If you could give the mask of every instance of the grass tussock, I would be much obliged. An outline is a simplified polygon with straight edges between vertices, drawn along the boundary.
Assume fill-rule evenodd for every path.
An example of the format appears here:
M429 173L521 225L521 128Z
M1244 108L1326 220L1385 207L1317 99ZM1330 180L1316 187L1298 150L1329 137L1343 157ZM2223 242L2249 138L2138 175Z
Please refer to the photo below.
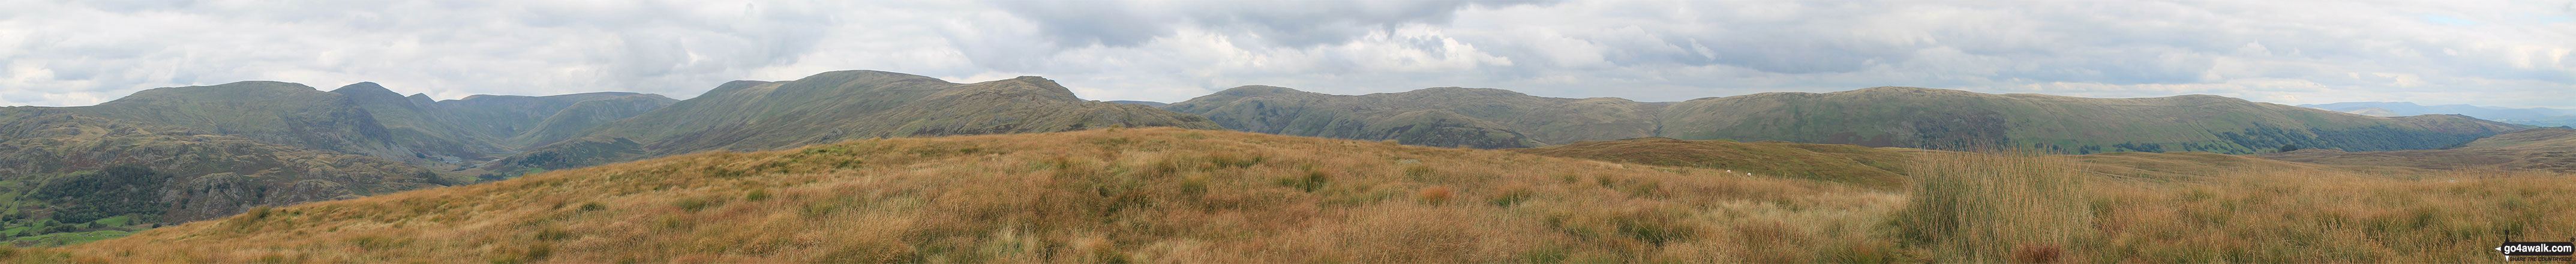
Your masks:
M2058 156L2010 153L1996 155L1967 153L1924 153L1915 158L1914 197L1894 219L1893 224L1904 241L1943 253L1937 260L1948 262L2056 262L2060 249L2088 235L2095 216L2089 211L2082 177L2071 160Z

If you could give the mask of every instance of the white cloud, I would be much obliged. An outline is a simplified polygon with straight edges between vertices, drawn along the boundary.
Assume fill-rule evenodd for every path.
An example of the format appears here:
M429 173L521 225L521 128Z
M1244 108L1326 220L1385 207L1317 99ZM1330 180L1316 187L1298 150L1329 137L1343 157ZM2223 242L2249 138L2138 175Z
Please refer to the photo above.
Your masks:
M1238 85L1264 84L1341 94L1392 92L1439 86L1491 87L1559 97L1624 97L1651 102L1776 91L1834 91L1888 85L2109 97L2138 97L2201 93L2287 103L2351 101L2415 101L2431 104L2576 107L2576 31L2576 5L2562 1L2425 2L2201 1L2139 2L1987 1L1760 1L1594 0L1511 2L1449 1L962 1L926 2L828 1L82 1L0 0L0 88L0 105L89 105L147 88L264 80L299 82L325 89L364 80L448 100L474 94L540 95L598 91L637 91L687 98L730 79L787 80L829 70L868 69L913 73L967 83L1030 74L1056 79L1089 99L1177 101Z

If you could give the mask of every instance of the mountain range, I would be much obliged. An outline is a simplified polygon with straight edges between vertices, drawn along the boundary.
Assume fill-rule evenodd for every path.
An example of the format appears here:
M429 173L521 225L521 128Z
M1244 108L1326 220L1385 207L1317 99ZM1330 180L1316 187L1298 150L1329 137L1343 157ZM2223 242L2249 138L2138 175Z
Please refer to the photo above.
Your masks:
M555 124L563 129L585 130L577 119L619 119L633 114L595 111L563 111L577 104L592 104L610 108L655 108L676 101L656 95L608 93L539 97L517 96L483 96L435 102L423 95L402 96L374 83L355 83L327 92L299 84L261 80L217 85L151 89L91 107L0 107L0 123L8 124L0 139L0 183L7 211L0 213L0 235L21 238L14 243L58 243L47 234L117 232L128 226L180 223L236 214L260 206L279 206L470 183L455 172L469 161L514 151L519 147L507 140L542 124Z
M665 157L772 151L886 138L1037 133L1164 127L1364 140L1423 146L1504 149L1529 154L1791 177L1879 189L1902 187L1909 169L1898 165L1916 153L2009 148L2082 155L2103 173L2134 178L2172 179L2211 171L2168 169L2243 166L2346 172L2405 169L2288 163L2219 154L2100 153L2132 151L2254 154L2294 148L2327 149L2365 153L2486 148L2512 141L2496 135L2531 127L2456 115L2378 117L2204 95L2145 98L2085 98L2031 94L1989 94L1929 88L1881 87L1829 93L1769 93L1667 102L1639 102L1617 98L1548 98L1495 89L1449 87L1364 95L1330 95L1269 86L1243 86L1177 103L1083 100L1052 80L1031 76L972 83L890 72L857 70L821 73L789 81L732 81L685 101L652 94L609 92L543 96L479 95L443 101L362 81L325 92L302 84L266 81L152 89L90 107L0 107L0 190L0 236L19 237L22 245L66 243L112 237L147 227L211 219L272 207L456 185ZM2309 150L2263 157L2361 166ZM941 155L985 152L974 147L908 146L897 150ZM724 174L761 174L773 168L709 164ZM1262 157L1207 157L1217 164L1261 163ZM1126 146L1135 138L1084 143ZM1224 136L1265 143L1275 137ZM904 161L862 160L844 166Z
M0 121L9 124L0 138L0 162L0 192L20 193L8 198L9 211L0 214L9 229L0 235L33 236L49 233L131 231L108 227L195 221L239 213L257 206L278 206L469 183L480 173L490 180L542 169L557 169L708 150L760 150L865 138L1060 131L1102 127L1175 126L1217 130L1202 118L1139 106L1083 101L1052 81L1033 77L960 85L920 76L870 71L843 71L783 82L738 81L685 102L651 94L608 92L545 96L480 95L436 102L421 94L404 96L373 82L354 83L326 92L300 84L263 81L152 89L92 107L0 107Z
M967 84L953 83L929 77L878 71L835 71L783 82L739 81L726 83L700 96L635 116L605 123L578 136L541 146L503 161L502 165L549 169L575 168L659 156L716 150L733 151L761 151L856 139L1067 131L1091 128L1168 126L1201 129L1220 129L1203 118L1136 105L1081 100L1060 84L1035 76Z
M1277 134L1372 140L1395 140L1406 144L1487 148L1535 147L1579 141L1656 137L1697 140L1777 141L1939 149L1990 147L2034 148L2072 154L2130 151L2197 151L2236 154L2259 153L2285 145L2365 151L2441 148L2508 131L2530 127L2454 115L2375 117L2204 95L2145 98L2086 98L2031 94L1986 94L1954 90L1905 87L1880 87L1833 93L1772 93L1696 99L1677 103L1645 103L1616 98L1548 98L1495 89L1441 88L1351 96L1321 94L1267 86L1243 86L1162 107L1169 110L1202 115L1230 129Z

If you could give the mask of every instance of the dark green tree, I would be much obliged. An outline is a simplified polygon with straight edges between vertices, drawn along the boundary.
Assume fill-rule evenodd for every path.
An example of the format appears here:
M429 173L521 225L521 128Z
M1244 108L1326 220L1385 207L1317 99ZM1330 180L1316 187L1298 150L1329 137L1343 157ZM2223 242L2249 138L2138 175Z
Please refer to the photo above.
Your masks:
M158 199L158 193L169 179L147 167L129 164L107 166L95 172L73 174L46 182L33 193L34 198L50 200L63 207L53 216L54 220L65 223L79 223L126 214L155 214L168 207Z

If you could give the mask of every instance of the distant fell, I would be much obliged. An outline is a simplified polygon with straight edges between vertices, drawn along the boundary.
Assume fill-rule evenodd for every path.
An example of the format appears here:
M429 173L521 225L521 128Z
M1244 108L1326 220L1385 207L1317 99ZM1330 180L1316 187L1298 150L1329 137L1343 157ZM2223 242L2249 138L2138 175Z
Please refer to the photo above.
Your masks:
M1607 140L1656 136L1653 114L1664 106L1611 98L1578 99L1538 97L1500 89L1442 87L1395 93L1383 93L1353 96L1320 94L1273 86L1242 86L1162 107L1167 110L1202 115L1229 129L1274 134L1370 140L1392 140L1411 145L1488 148L1523 148L1568 143L1580 140Z
M2389 150L2442 148L2485 136L2529 127L2456 116L2373 117L2208 95L2190 95L2149 98L2088 98L2033 94L1987 94L1953 90L1905 87L1882 87L1831 93L1770 93L1691 100L1673 105L1660 116L1663 136L1688 139L1774 140L1799 142L1944 149L1966 146L2009 146L2072 154L2130 151L2156 152L2193 151L2239 154L2258 153L2284 145L2355 150Z
M367 112L392 135L392 139L404 145L414 145L444 153L439 156L458 156L469 159L480 158L481 153L503 152L512 148L499 143L498 135L481 133L467 128L467 124L476 122L457 117L434 103L424 103L418 99L401 95L373 82L358 82L328 92L340 95Z
M2424 105L2408 102L2342 102L2325 104L2306 104L2297 106L2376 116L2405 116L2435 114L2456 114L2503 122L2539 126L2551 126L2576 125L2576 109L2491 107L2461 104L2443 105Z
M1147 101L1118 100L1112 101L1105 101L1112 103L1128 104L1141 105L1152 107L1158 107L1168 105L1168 103Z
M488 153L507 153L520 147L502 140L518 136L513 119L547 119L563 108L582 103L601 105L577 111L551 127L579 131L597 123L586 120L623 118L674 100L625 92L546 97L482 96L440 104L421 94L405 96L374 82L359 82L325 92L302 84L268 81L247 81L219 85L154 88L92 107L0 107L0 176L0 199L0 240L17 245L55 245L114 236L136 225L183 222L226 216L261 206L279 206L473 182L462 176Z
M528 130L509 140L510 143L521 146L540 146L579 136L593 128L606 123L639 115L677 103L678 100L652 94L633 94L580 101L564 108L551 115Z
M1535 148L1511 149L1507 151L1547 156L1592 159L1617 162L1667 166L1720 169L1733 173L1794 178L1843 183L1872 188L1891 189L1907 186L1911 176L1918 176L1925 154L1952 153L1947 151L1884 147L1876 148L1842 144L1813 144L1770 141L1762 142L1741 142L1718 140L1682 140L1666 138L1638 138L1612 141L1589 141ZM2116 179L2159 182L2208 180L2212 176L2238 171L2347 173L2369 175L2423 175L2429 171L2405 168L2359 165L2322 165L2270 160L2255 157L2199 152L2148 153L2143 152L2114 152L2066 156L2082 171L2090 175Z
M1244 86L1162 107L1175 111L1203 115L1230 129L1267 133L1372 140L1396 140L1405 144L1491 148L1533 147L1582 141L1654 137L1700 140L1774 141L1936 149L1950 149L1966 146L2011 146L2074 154L2132 151L2199 151L2238 154L2258 153L2285 145L2354 150L2438 149L2527 126L2445 115L2374 117L2205 95L2146 98L2087 98L2032 94L1987 94L1955 90L1908 87L1879 87L1832 93L1784 92L1698 99L1674 103L1644 103L1615 98L1547 98L1494 89L1430 88L1408 92L1361 95L1329 95L1268 86Z
M538 136L529 136L550 118L579 103L595 100L613 100L609 103L630 104L620 107L631 108L657 108L677 101L664 98L652 101L648 98L660 98L659 94L648 96L646 100L616 100L614 99L647 94L620 92L595 92L548 96L476 95L461 99L440 101L436 103L439 107L460 120L472 120L473 122L458 124L466 129L495 138L497 142L509 143L514 150L537 147L533 142L513 140L524 136L533 138ZM580 123L558 123L551 131L574 130L578 132L587 128L563 127ZM579 114L594 115L612 112L578 111ZM579 119L609 118L611 116L587 116Z
M338 93L323 92L301 84L265 81L248 81L209 86L155 88L94 106L59 108L72 114L121 120L143 124L197 130L201 133L237 136L266 142L396 159L428 155L455 156L471 156L476 154L457 147L459 143L448 140L414 140L398 137L357 101Z
M793 81L774 82L752 81L727 82L703 95L629 118L608 122L574 137L530 151L505 162L517 166L554 169L576 167L634 158L716 150L757 151L867 138L1048 132L1114 127L1146 127L1167 126L1202 129L1221 128L1203 118L1144 106L1082 100L1054 81L1032 76L968 84L953 83L924 76L878 71L853 70L821 73Z
M422 168L387 159L262 142L248 138L79 115L65 109L29 107L0 108L0 165L0 193L18 194L0 197L0 218L13 227L41 219L70 224L123 216L132 224L179 223L227 216L258 206L282 206L306 202L341 199L460 183ZM38 231L6 232L6 236L35 235Z

